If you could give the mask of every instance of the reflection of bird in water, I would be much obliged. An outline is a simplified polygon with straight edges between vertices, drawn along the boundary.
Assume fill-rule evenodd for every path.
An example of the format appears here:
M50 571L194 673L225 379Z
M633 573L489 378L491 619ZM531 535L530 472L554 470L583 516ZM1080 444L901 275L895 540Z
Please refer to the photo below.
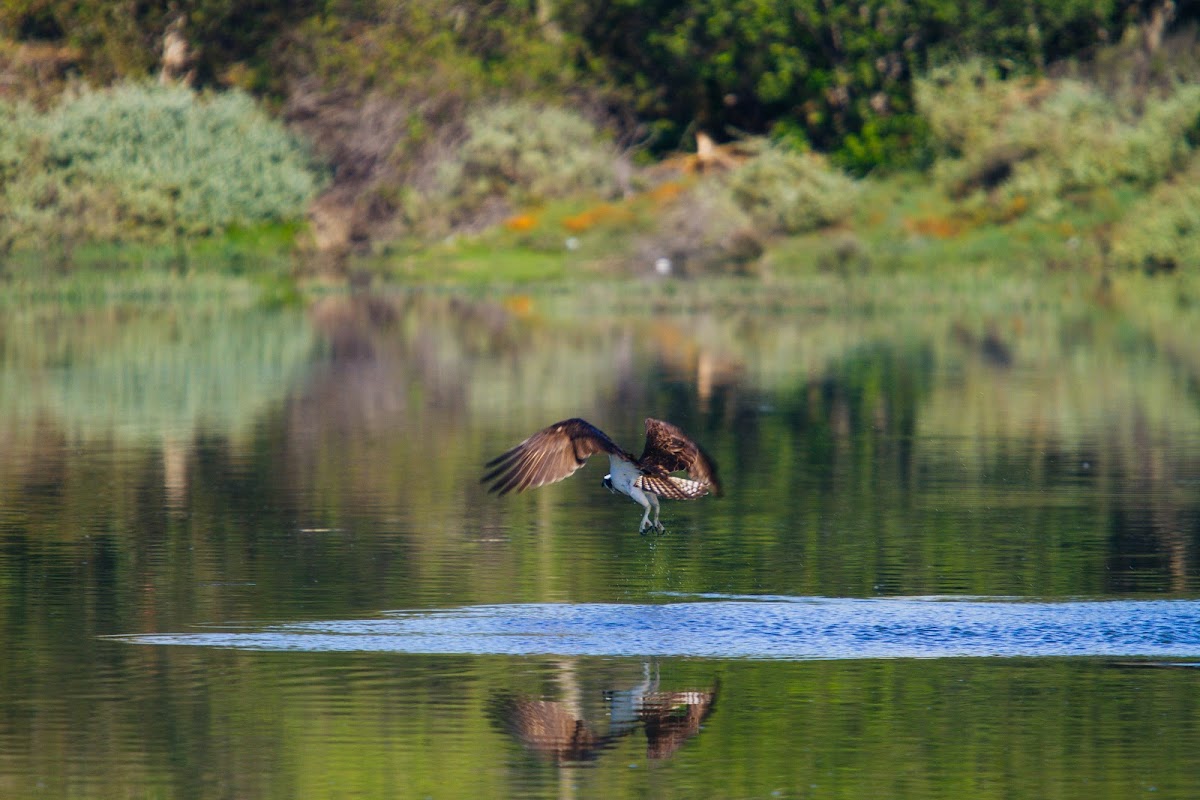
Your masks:
M511 693L500 693L490 703L489 716L528 750L560 763L590 761L621 738L644 726L647 742L647 758L662 759L670 757L688 740L699 733L702 724L714 710L719 683L707 691L689 690L670 692L659 691L657 670L652 678L650 664L645 664L643 682L628 689L606 691L604 695L609 704L609 725L606 734L598 734L569 702L540 700Z
M646 509L638 530L642 532L651 527L661 531L659 498L685 500L720 493L714 462L676 426L656 419L646 418L646 443L642 455L636 458L616 445L606 434L584 420L576 418L554 423L486 464L491 470L482 480L493 483L489 490L504 495L511 491L518 492L563 480L582 467L590 456L602 452L609 455L610 472L602 482L607 489L628 495ZM689 479L670 475L678 471L687 471Z
M583 719L578 719L569 709L566 703L533 699L525 696L500 694L490 704L490 716L527 749L561 763L593 760L612 740L609 736L599 737Z
M688 740L700 732L702 724L713 711L718 687L714 686L709 692L687 691L657 693L646 698L638 715L644 721L647 740L647 756L652 759L663 759L671 756Z
M702 724L714 710L719 687L719 681L708 691L689 690L670 692L660 691L657 664L652 678L650 664L644 664L644 681L630 689L605 692L610 708L610 736L617 731L629 731L639 722L644 725L647 739L647 756L652 759L668 758L689 739L699 733Z

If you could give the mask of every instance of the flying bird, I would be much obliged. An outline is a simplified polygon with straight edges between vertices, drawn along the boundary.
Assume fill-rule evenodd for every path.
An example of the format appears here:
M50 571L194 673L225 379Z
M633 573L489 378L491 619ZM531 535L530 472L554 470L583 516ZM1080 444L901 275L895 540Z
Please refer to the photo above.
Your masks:
M716 466L711 458L676 426L653 418L645 419L646 441L641 457L636 457L620 448L603 432L583 419L573 418L550 425L486 464L489 471L481 481L490 484L489 491L504 495L561 481L581 468L590 456L599 453L608 453L610 471L601 482L604 487L629 496L645 509L638 531L643 533L649 528L664 530L659 518L659 498L682 500L697 499L707 494L720 495ZM688 479L670 473L686 471Z

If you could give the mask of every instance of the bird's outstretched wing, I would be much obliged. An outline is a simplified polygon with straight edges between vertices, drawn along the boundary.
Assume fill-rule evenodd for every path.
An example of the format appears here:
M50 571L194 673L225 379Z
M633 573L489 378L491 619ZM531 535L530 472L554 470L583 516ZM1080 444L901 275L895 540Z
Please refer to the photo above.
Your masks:
M557 761L586 761L596 759L603 750L612 745L617 737L611 735L601 736L595 733L584 719L578 718L566 702L541 700L522 695L500 694L489 703L489 714L496 723L516 738L530 751Z
M720 687L719 681L708 691L651 692L643 697L637 716L644 722L647 741L647 756L653 759L662 759L671 756L688 740L700 733L703 723L714 710Z
M647 477L665 479L673 472L686 471L692 480L681 485L678 478L670 485L645 483L645 478L639 479L639 486L671 499L690 499L710 492L716 496L721 493L715 464L709 456L677 427L661 420L647 418L645 422L646 428L646 445L638 463ZM702 484L708 491L699 493L691 484L693 482Z
M590 456L597 453L616 453L632 460L631 456L624 452L604 433L583 419L573 418L556 423L540 431L508 451L487 463L490 470L481 481L492 484L488 489L502 496L512 491L518 492L563 480L582 467Z

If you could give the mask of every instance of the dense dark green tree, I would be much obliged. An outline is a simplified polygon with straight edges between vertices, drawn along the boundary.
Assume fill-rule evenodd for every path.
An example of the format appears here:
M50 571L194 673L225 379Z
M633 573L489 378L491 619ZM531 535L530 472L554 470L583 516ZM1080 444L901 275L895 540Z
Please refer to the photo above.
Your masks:
M659 147L676 148L695 128L723 138L741 131L803 137L817 147L836 151L845 165L862 170L912 159L920 144L921 124L912 112L911 75L933 62L978 55L998 61L1008 70L1032 70L1119 37L1128 25L1147 22L1166 8L1172 19L1196 14L1192 6L1122 0L968 0L866 0L854 3L811 0L585 0L562 12L564 26L580 36L618 85L629 87L642 114L657 126Z
M239 62L258 62L270 56L293 23L320 10L316 0L285 2L281 0L172 0L168 2L52 0L0 0L0 35L11 39L56 42L79 48L83 66L90 76L102 80L148 74L158 67L163 48L163 38L169 26L176 25L189 46L189 65L202 84L217 79L230 65Z

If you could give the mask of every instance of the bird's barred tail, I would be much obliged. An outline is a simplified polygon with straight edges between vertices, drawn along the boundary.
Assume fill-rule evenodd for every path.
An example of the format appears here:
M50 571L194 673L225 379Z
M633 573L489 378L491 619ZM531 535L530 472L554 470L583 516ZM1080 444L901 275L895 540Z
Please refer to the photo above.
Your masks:
M647 475L641 475L635 480L634 485L642 490L650 492L660 497L677 500L697 499L709 493L709 487L701 482L673 476L664 477Z

